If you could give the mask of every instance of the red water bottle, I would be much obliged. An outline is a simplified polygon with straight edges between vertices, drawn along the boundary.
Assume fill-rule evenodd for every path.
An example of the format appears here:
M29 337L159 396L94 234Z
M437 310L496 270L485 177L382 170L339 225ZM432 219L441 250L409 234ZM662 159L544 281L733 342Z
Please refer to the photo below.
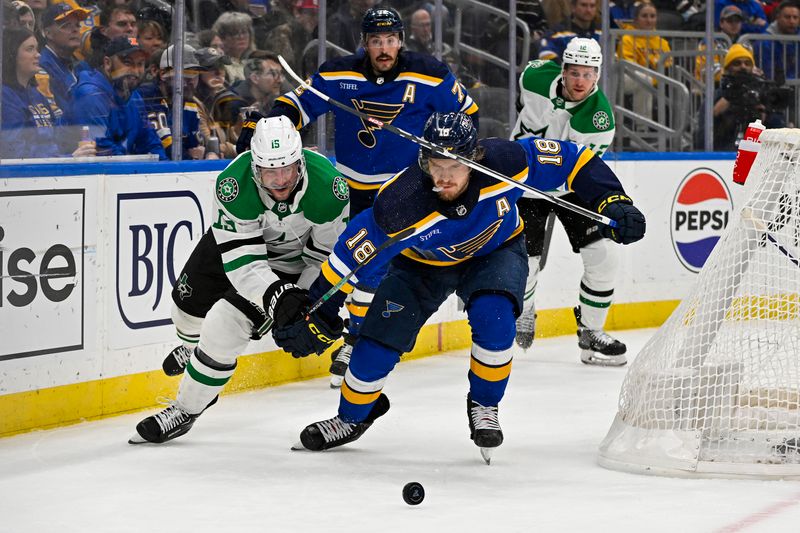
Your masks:
M759 138L762 132L766 129L759 119L754 122L750 123L745 131L743 139L739 143L733 171L733 181L738 184L744 185L756 157L760 148L760 142Z

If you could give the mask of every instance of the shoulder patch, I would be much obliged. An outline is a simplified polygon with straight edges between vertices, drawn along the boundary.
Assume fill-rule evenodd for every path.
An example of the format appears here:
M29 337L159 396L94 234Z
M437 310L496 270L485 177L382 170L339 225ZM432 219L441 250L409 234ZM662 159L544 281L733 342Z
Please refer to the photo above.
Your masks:
M608 129L611 125L611 121L609 115L605 111L601 110L595 113L592 118L592 122L594 127L600 131L604 131Z
M217 197L223 202L227 203L237 199L239 192L239 187L237 181L234 177L226 177L219 182L217 189Z
M343 177L336 175L333 180L332 185L333 194L336 198L342 201L347 201L349 198L349 188L346 181Z

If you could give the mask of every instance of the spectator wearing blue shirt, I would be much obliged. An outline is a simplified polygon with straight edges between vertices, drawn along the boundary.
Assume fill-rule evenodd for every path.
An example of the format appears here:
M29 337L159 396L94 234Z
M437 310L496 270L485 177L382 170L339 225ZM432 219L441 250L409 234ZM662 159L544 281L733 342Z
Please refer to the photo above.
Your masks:
M767 18L763 8L757 0L715 0L715 27L719 27L720 17L722 11L726 6L733 5L737 7L741 10L743 18L742 33L764 33L767 26Z
M77 82L77 71L89 68L85 62L80 62L75 58L74 53L79 47L81 43L80 24L91 12L82 8L75 8L65 3L58 3L52 5L45 10L41 18L42 33L45 39L45 44L41 51L40 65L49 76L49 88L59 108L63 111L65 122L70 123L72 114L72 101L69 91Z
M760 60L761 67L766 77L777 81L781 84L785 79L796 79L800 73L798 62L800 61L800 48L797 40L788 42L786 41L771 40L757 42L756 55ZM775 10L775 19L768 27L766 33L778 36L795 36L800 35L800 3L794 0L783 0Z
M74 99L74 117L77 123L90 126L90 135L96 142L98 155L156 154L160 160L168 159L153 126L148 122L143 100L137 89L143 76L146 54L138 45L136 39L123 36L110 40L99 54L93 54L95 64L93 69L81 71L72 92Z
M96 155L94 145L90 143L81 144L71 153L67 153L58 145L55 126L59 125L59 119L55 118L49 101L37 88L36 75L40 68L40 55L36 38L30 30L21 28L6 28L3 33L3 43L4 59L2 66L3 83L2 90L2 114L1 123L4 142L0 143L0 157L5 158L61 157L68 156L83 157Z
M543 40L538 59L560 62L567 45L573 38L577 37L594 39L599 42L601 33L595 24L598 4L597 0L571 0L572 15L569 23L561 27L557 27Z

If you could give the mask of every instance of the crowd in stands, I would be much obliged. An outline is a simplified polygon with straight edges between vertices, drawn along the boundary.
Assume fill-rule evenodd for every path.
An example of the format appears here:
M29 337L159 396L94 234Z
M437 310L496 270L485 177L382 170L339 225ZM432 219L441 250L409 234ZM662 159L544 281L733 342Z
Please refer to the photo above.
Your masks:
M4 0L2 132L19 130L20 143L1 143L0 158L49 157L79 157L150 154L151 158L172 159L172 95L175 66L171 52L172 6L163 0ZM318 0L186 0L187 29L183 54L184 105L181 158L186 159L232 158L244 114L250 109L266 115L277 96L293 87L285 78L277 56L281 54L296 71L306 76L317 69ZM718 94L722 84L730 88L728 50L747 51L753 64L750 75L779 86L798 77L798 45L800 30L800 1L714 0L715 30L725 35L713 42L713 78ZM616 57L655 71L660 58L671 50L670 38L657 35L657 29L703 31L706 5L700 0L613 1L610 5L610 24L613 29L645 31L623 35L614 41ZM599 0L517 0L517 13L531 31L529 58L558 61L568 41L577 36L600 40ZM452 49L456 7L445 1L442 13L443 58L466 88L479 94L483 88L508 87L508 72L478 56ZM360 48L359 20L378 0L331 0L327 2L328 56L356 52ZM459 39L499 57L508 57L508 20L465 9L462 14ZM406 22L405 48L434 55L435 4L429 0L391 0L383 2L399 10ZM631 110L647 118L653 118L652 78L644 74L623 79ZM704 82L706 55L694 57L693 76ZM775 101L752 106L765 116L777 112ZM486 4L507 11L508 0L482 0ZM714 147L731 149L727 140ZM783 93L780 105L793 98ZM699 40L698 50L705 50L706 42Z

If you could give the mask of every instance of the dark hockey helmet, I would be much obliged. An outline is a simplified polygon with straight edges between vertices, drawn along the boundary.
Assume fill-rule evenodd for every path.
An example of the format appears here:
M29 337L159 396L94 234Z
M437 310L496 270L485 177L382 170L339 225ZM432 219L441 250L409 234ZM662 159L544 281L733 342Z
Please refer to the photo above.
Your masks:
M377 33L398 33L401 41L404 39L404 25L401 17L395 9L388 7L373 7L366 11L361 23L361 33L362 41L366 42L367 35Z
M437 112L430 116L424 127L423 135L424 139L441 147L451 153L456 154L468 159L474 159L477 150L478 138L477 130L468 114L459 112L441 113ZM428 158L445 158L446 156L434 152L422 146L419 153L419 163L422 170L428 171Z

